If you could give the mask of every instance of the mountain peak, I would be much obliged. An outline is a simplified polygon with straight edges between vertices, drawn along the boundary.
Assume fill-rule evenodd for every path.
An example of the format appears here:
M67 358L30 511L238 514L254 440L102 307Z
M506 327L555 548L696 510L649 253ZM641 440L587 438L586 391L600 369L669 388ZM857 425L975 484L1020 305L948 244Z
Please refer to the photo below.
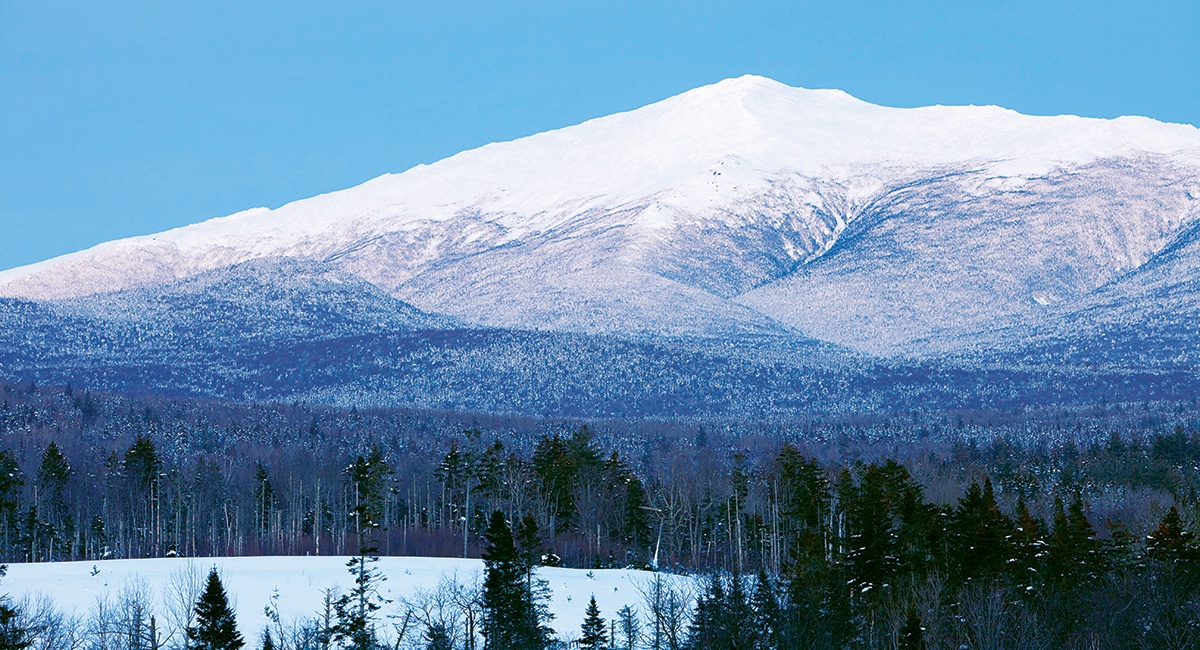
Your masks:
M631 259L644 259L677 225L711 218L737 225L763 211L782 210L791 217L821 213L823 221L787 254L790 265L831 243L854 206L917 174L949 167L981 169L997 177L1030 178L1067 165L1082 165L1102 158L1187 152L1180 160L1200 165L1200 129L1142 119L1095 120L1070 116L1033 117L994 107L887 108L856 99L842 91L795 88L762 76L744 75L694 89L641 108L504 143L491 144L400 173L385 175L356 187L294 202L273 210L253 210L149 236L110 242L80 253L0 273L0 296L60 298L170 281L260 257L294 257L317 260L359 260L351 270L391 291L443 261L587 227L612 233L635 224L642 228L635 243L605 244ZM369 265L363 261L364 250L380 255ZM838 188L834 196L822 196L819 187Z

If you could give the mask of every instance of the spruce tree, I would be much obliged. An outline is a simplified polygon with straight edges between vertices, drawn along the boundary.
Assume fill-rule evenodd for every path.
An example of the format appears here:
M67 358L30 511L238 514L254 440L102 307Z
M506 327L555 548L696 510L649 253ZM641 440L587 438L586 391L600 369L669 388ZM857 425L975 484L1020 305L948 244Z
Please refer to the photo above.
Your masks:
M245 645L243 637L237 629L235 617L215 566L209 573L204 590L199 597L195 605L195 618L193 626L187 628L188 650L238 650Z
M628 603L617 612L617 619L614 625L614 633L619 634L621 640L619 644L614 643L614 647L620 650L634 650L640 642L642 626L635 610Z
M484 613L483 628L485 639L485 650L540 650L548 645L549 631L542 623L542 616L536 604L509 525L501 511L494 511L485 534L487 547L482 556L486 568L482 599Z
M961 581L997 575L1005 566L1005 561L1011 557L1010 541L1013 537L1013 525L1000 511L995 499L992 483L987 479L982 487L977 483L973 482L951 516L949 528L949 541L952 565Z
M28 628L23 621L23 616L20 608L12 603L7 595L0 598L0 650L24 650L30 646L33 641Z
M426 641L425 650L453 650L453 644L446 627L440 623L434 623L426 630Z
M902 650L925 650L925 646L921 621L915 609L910 607L905 621L900 630L899 648Z
M585 618L581 626L582 633L579 642L579 648L586 650L601 650L605 647L606 635L606 625L604 620L600 615L600 611L593 594L585 611Z
M754 637L758 647L765 648L777 648L780 644L780 640L782 624L782 614L775 586L764 570L759 572L751 599L751 609L753 617Z
M526 514L521 519L516 530L516 540L520 561L530 576L534 567L540 563L543 550L541 533L535 517L531 514Z
M371 650L378 645L375 630L375 613L382 608L383 599L378 593L378 584L385 578L371 565L378 561L378 557L365 554L367 549L360 549L360 554L348 561L347 568L354 577L354 585L349 592L337 598L334 604L337 622L332 631L334 640L340 642L343 647L355 650Z
M730 646L725 611L727 604L727 599L721 578L714 573L709 577L706 592L698 598L694 614L689 627L686 647L690 650L706 650L710 648L724 648Z

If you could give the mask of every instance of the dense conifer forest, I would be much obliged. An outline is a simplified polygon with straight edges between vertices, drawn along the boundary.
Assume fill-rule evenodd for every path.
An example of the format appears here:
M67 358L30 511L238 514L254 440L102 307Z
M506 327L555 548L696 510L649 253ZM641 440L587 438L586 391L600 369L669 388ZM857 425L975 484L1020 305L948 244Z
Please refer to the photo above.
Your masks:
M965 412L910 412L770 421L558 421L470 414L332 409L301 405L246 405L94 393L78 388L0 384L0 551L7 562L144 557L279 554L359 555L364 577L372 554L483 557L498 585L477 631L427 626L428 647L469 647L468 638L523 639L504 643L551 645L540 626L535 566L610 567L633 566L700 576L696 593L648 593L639 611L599 612L580 622L584 647L715 648L910 648L1195 647L1200 640L1200 547L1195 537L1200 469L1200 408L1194 403L1101 404L1084 407ZM359 646L367 640L290 637L270 641L282 650Z

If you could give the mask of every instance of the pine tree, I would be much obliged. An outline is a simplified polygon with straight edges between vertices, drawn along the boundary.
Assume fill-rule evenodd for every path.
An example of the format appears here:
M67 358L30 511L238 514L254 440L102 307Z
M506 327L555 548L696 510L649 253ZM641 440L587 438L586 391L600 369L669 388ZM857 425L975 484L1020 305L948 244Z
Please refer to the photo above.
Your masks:
M905 621L900 630L899 648L902 650L925 650L926 647L923 634L924 629L921 621L915 609L910 607Z
M542 614L536 604L515 544L512 531L502 512L494 510L485 534L486 548L482 556L486 568L482 599L484 613L483 630L486 650L508 650L518 648L525 650L539 650L547 646L550 632L542 623Z
M543 550L541 532L538 526L536 518L531 514L526 514L520 520L516 533L516 541L520 561L529 573L540 563Z
M195 618L193 626L187 629L188 646L189 650L238 650L244 646L244 640L237 628L235 617L215 566L209 573L204 590L199 597L195 605Z
M265 630L264 633L261 648L261 650L276 650L276 646L274 642L273 638L269 630Z
M756 647L766 650L780 647L780 634L782 626L780 606L774 585L765 571L760 571L757 578L751 600L751 608L753 615L753 625Z
M271 533L272 516L276 508L276 496L274 488L271 483L268 472L260 460L255 463L254 513L255 525L259 536L265 536Z
M1098 564L1099 544L1095 537L1095 532L1083 511L1082 498L1077 492L1065 511L1060 497L1055 499L1054 525L1047 552L1047 565L1052 575L1060 579L1063 584L1069 586L1077 586L1081 578L1089 577Z
M359 546L371 552L375 551L375 535L384 525L384 514L389 477L393 474L393 470L384 458L377 445L372 445L370 452L365 457L360 455L346 468L346 473L353 501L349 515L358 539Z
M384 579L371 564L378 561L378 557L366 555L365 550L360 550L360 555L352 558L346 565L349 571L354 577L354 586L350 592L339 597L334 604L337 622L333 629L333 638L341 643L343 647L355 650L370 650L378 645L375 629L375 613L382 608L382 599L378 592L378 583Z
M689 627L686 647L690 650L706 650L710 648L724 648L730 646L725 613L727 599L722 581L718 575L713 574L709 576L706 592L698 598L694 614Z
M731 650L750 650L757 645L757 639L754 613L746 593L744 580L740 574L734 574L730 579L728 593L725 606L721 612L721 619L727 646Z
M435 623L430 626L426 632L426 642L425 650L453 650L453 644L446 627L440 623Z
M32 645L33 639L28 628L23 621L24 617L19 607L11 603L8 596L2 596L0 600L0 650L24 650Z
M11 548L19 531L18 520L21 488L24 484L19 466L11 450L0 451L0 525L3 529L0 541L4 548Z
M614 634L619 634L621 640L619 644L614 643L614 647L620 650L634 650L640 642L642 626L636 612L630 605L627 604L617 612L617 620L614 626Z
M600 615L600 611L593 594L585 611L585 618L581 626L582 633L579 642L579 648L586 650L601 650L605 647L606 635L606 625L604 620Z
M1168 562L1175 562L1185 558L1190 548L1192 540L1192 534L1183 528L1182 522L1177 508L1173 505L1157 527L1147 538L1147 554L1153 559Z
M1018 498L1015 526L1010 545L1011 560L1008 564L1009 574L1017 587L1026 593L1032 593L1035 588L1035 583L1043 568L1046 545L1043 523L1032 516L1023 498Z
M1013 531L1013 525L1000 511L995 499L992 483L988 478L982 487L973 482L953 513L949 524L951 560L960 580L967 581L976 578L993 576L1003 570L1005 561L1012 555L1009 546Z

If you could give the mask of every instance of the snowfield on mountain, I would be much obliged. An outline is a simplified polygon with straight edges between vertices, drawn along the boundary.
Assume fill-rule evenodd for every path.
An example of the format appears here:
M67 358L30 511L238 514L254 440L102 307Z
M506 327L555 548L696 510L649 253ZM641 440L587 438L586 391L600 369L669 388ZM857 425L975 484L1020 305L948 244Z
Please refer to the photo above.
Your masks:
M1194 365L1180 364L1176 348L1200 342L1189 323L1200 317L1195 236L1200 224L1200 128L1133 117L1111 119L1029 116L993 106L890 108L866 103L839 91L792 88L762 77L744 76L696 89L645 107L509 142L493 144L346 189L270 209L256 209L157 234L125 239L0 274L0 322L53 332L56 318L87 334L37 344L1 340L0 366L55 378L112 376L91 361L101 349L110 368L152 363L199 375L181 379L191 393L261 395L260 387L214 388L232 376L261 383L286 346L431 331L477 330L538 338L551 334L609 337L674 350L681 345L711 356L712 348L760 340L792 357L822 347L838 369L870 357L892 363L993 363L1078 364L1083 373L1101 355L1119 372L1169 368L1197 380ZM198 341L193 350L237 350L238 370L203 370L163 357L167 332L172 340ZM388 394L399 380L385 373L373 386L310 386L290 394ZM184 313L202 313L213 327L199 328ZM84 351L72 362L51 349ZM128 331L145 345L129 352ZM447 368L473 355L454 352ZM268 322L279 311L292 323Z

